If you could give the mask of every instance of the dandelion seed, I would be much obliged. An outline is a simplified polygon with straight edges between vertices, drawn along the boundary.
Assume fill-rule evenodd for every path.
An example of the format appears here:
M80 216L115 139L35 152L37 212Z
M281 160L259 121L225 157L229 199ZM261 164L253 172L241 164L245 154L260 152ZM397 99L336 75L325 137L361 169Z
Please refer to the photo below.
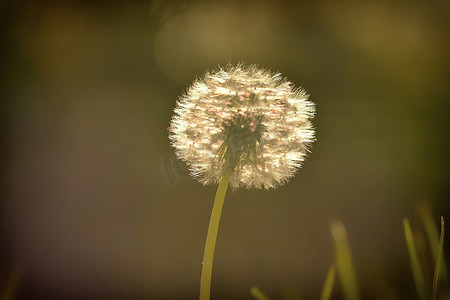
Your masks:
M225 174L229 174L231 187L263 188L267 189L283 184L296 173L297 169L301 166L314 139L314 131L311 121L315 112L314 104L308 100L308 96L303 89L297 88L278 73L274 73L256 66L239 65L231 65L214 72L208 72L200 79L196 80L183 96L179 99L170 127L170 138L179 158L186 161L189 166L191 174L201 182L205 184L219 183Z

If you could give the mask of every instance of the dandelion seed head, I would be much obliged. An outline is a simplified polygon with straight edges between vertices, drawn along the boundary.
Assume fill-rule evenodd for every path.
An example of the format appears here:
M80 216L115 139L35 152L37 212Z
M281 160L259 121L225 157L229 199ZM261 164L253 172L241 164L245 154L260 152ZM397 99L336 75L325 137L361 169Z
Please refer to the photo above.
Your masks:
M171 141L179 158L187 162L192 176L205 184L218 183L225 173L230 173L230 187L263 188L267 189L281 185L294 175L303 162L311 144L315 139L314 130L311 121L315 113L315 107L304 90L296 87L278 73L274 73L253 65L249 66L239 65L229 65L216 71L205 73L203 77L197 79L179 99L169 128Z

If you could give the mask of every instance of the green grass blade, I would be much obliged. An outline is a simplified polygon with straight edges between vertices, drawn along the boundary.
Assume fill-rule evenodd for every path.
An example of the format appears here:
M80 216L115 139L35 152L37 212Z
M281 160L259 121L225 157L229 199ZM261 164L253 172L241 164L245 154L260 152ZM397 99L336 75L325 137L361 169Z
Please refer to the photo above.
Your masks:
M355 300L359 299L359 292L357 284L351 256L351 253L347 238L347 233L345 228L341 222L333 222L330 227L331 233L333 237L335 246L336 263L337 271L345 296L346 300Z
M320 299L321 300L329 300L331 296L335 280L336 268L335 264L333 263L330 267L327 273L324 284L322 288Z
M426 291L423 274L419 261L414 243L413 237L409 221L406 217L403 221L404 232L408 250L412 269L414 279L416 287L420 297L420 299L425 300L426 298Z
M420 206L419 210L424 226L427 236L430 248L432 252L435 265L438 261L438 256L440 252L439 247L440 240L438 227L436 225L435 221L432 216L430 210L427 206ZM439 276L442 280L446 280L447 276L447 268L444 256L442 256L440 260L440 271Z
M444 231L444 219L441 215L441 231L440 235L438 251L436 264L433 281L433 286L432 299L435 300L436 298L437 291L439 279L440 269L442 260L443 252Z
M250 292L252 296L258 300L269 300L268 296L263 293L258 287L255 286L251 288Z

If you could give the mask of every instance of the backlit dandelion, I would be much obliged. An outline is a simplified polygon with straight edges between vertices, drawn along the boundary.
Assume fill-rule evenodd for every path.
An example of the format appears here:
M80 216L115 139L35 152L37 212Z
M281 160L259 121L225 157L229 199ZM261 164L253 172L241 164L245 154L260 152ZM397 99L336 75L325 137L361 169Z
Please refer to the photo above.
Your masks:
M231 187L270 188L282 184L293 176L304 160L310 145L314 140L314 131L310 120L315 114L314 104L308 100L308 96L303 89L297 89L279 74L275 74L255 66L236 65L208 73L196 81L179 100L170 128L172 143L176 150L177 156L188 163L192 175L205 184L218 183L225 174L229 173Z
M303 89L296 88L279 74L254 66L246 66L240 64L207 73L195 82L179 100L170 127L170 137L178 157L186 161L190 168L191 174L205 184L219 183L210 220L204 253L200 289L200 300L209 300L214 251L222 208L228 184L234 187L263 188L267 189L284 183L293 176L304 160L310 145L314 140L314 132L311 122L315 112L314 104L308 100L308 96Z

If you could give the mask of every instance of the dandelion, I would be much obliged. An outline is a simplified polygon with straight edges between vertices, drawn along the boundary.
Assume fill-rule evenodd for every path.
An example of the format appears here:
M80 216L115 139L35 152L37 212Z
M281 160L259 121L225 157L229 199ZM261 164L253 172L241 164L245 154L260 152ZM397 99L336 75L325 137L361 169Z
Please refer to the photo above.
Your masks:
M206 73L203 77L195 82L179 100L170 128L172 143L176 150L177 156L188 163L192 175L205 184L218 183L225 174L229 173L231 187L263 188L267 189L283 184L294 175L305 159L309 146L314 139L314 131L310 120L315 113L314 104L308 100L308 96L303 89L295 89L292 83L286 80L282 76L254 66L236 65L214 72Z
M204 184L219 184L212 212L205 249L202 272L200 299L209 299L213 254L223 202L228 185L234 188L240 187L269 189L283 184L294 175L303 162L314 139L314 131L311 121L315 112L314 104L308 100L308 96L303 89L297 88L278 73L274 73L253 65L249 66L237 64L212 72L207 72L202 78L195 81L185 94L180 97L170 127L170 138L179 158L187 162L192 176Z

